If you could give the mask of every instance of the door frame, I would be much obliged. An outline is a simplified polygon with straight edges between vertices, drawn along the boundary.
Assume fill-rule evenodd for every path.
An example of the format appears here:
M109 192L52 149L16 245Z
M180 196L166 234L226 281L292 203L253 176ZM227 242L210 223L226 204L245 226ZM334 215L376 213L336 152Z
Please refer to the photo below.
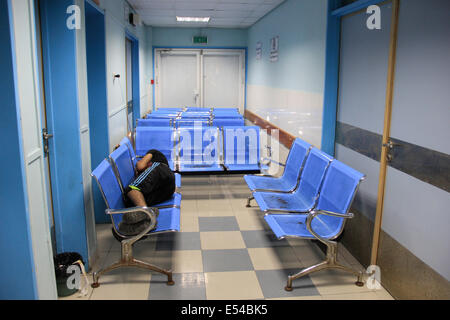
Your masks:
M328 0L327 26L326 41L325 79L323 113L322 140L322 150L332 156L335 156L336 131L337 109L338 104L339 84L340 49L341 37L341 19L345 16L359 11L371 5L377 5L387 0L358 0L348 5L342 6L343 0Z
M84 201L83 171L81 155L82 151L81 145L77 58L76 43L76 31L66 28L66 15L62 14L68 6L73 5L74 0L40 0L43 53L43 69L49 134L55 135L49 142L50 153L49 157L52 177L53 205L54 209L57 252L76 252L81 253L88 269L89 256L87 239L86 216Z
M47 112L46 108L45 85L43 61L44 60L43 53L42 28L42 24L40 15L39 0L34 0L34 8L36 33L37 61L37 66L40 96L39 96L41 108L40 107L41 117L41 125L43 130L48 130ZM44 151L43 154L44 156L45 184L47 192L49 219L50 224L49 224L53 250L56 251L56 242L55 221L53 203L53 193L51 183L51 167L49 154Z
M128 128L128 107L127 108L127 128L131 130L128 131L133 131L136 125L137 119L141 118L140 113L140 72L139 49L139 39L138 39L126 29L125 30L125 66L125 70L127 67L127 49L126 42L127 40L131 41L132 47L131 46L132 56L132 91L133 111L132 128Z
M86 51L89 109L90 144L91 158L91 170L94 170L109 154L109 123L107 93L107 76L106 53L106 39L105 14L103 10L90 0L85 0L85 17L86 39ZM110 217L105 214L106 206L100 191L94 182L92 189L95 217L95 221L97 224L110 222ZM89 10L90 14L86 14ZM90 15L96 15L91 17Z
M244 79L244 84L243 93L241 98L243 110L241 111L245 112L247 105L247 92L248 70L248 47L227 47L205 46L153 46L153 78L154 84L152 89L153 99L153 111L155 111L159 101L160 94L158 84L159 72L155 66L160 65L160 54L158 54L158 51L170 50L177 50L178 52L187 51L197 51L199 52L206 51L210 53L215 51L216 52L231 52L242 51L244 60L243 62L244 72L243 76L245 80ZM203 107L204 98L202 93L203 81L201 81L201 77L198 77L199 86L200 92L200 103ZM203 74L203 62L200 56L199 68Z
M328 12L326 56L325 86L324 93L324 113L322 143L322 150L334 156L335 152L337 115L339 94L339 77L341 30L342 26L341 21L343 17L367 8L371 5L376 5L387 1L385 0L358 0L346 6L342 6L342 0L328 0ZM378 257L378 252L383 213L383 205L386 183L388 143L390 139L390 133L395 72L396 54L399 6L399 0L392 0L393 6L393 13L392 17L388 69L388 76L386 84L386 99L384 124L380 168L377 205L371 253L371 264L376 265Z

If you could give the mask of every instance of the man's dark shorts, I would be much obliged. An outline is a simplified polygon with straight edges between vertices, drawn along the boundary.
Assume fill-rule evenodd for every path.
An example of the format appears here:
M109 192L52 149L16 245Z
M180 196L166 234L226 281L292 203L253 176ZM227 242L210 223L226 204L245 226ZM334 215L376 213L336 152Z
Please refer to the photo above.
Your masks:
M125 195L134 190L140 191L144 196L147 206L151 207L171 199L176 189L175 182L175 176L171 169L166 164L158 162L154 162L152 166L145 171L125 190ZM127 207L132 207L133 205L130 200L126 196L126 203Z

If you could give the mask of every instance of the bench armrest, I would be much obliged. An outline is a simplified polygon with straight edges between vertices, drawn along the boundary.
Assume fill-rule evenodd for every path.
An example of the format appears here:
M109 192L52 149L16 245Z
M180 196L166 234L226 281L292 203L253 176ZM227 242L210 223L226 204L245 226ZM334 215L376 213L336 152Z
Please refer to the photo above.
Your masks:
M286 167L286 164L278 162L269 158L263 158L261 162L262 164L267 165L270 163L274 163L280 166L285 167ZM268 162L265 162L266 161Z
M152 230L156 227L157 223L157 214L156 214L154 209L146 207L135 207L131 208L128 208L116 210L110 209L105 210L106 215L113 215L131 213L141 212L146 214L150 220L150 224L148 228L147 228L142 232L138 235L127 240L125 241L130 245L132 245L141 239L145 236Z
M342 218L350 219L354 218L354 214L353 213L349 213L345 214L339 213L323 210L314 210L310 213L312 214L314 213L317 215L325 215Z
M309 213L307 218L306 221L306 225L309 232L321 242L328 246L330 242L331 241L320 236L313 230L312 225L312 221L316 218L321 215L324 215L336 217L348 219L352 219L354 217L354 213L347 213L345 214L328 211L322 210L314 210Z

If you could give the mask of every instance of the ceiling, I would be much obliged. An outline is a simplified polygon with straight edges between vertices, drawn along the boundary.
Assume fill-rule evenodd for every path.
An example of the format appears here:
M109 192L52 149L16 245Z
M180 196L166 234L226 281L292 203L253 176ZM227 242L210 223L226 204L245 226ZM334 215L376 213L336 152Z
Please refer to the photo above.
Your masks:
M251 26L268 13L286 0L127 0L138 13L143 23L150 26L171 27L206 27L229 28L246 28ZM176 21L176 16L201 17L211 17L210 23L189 23Z

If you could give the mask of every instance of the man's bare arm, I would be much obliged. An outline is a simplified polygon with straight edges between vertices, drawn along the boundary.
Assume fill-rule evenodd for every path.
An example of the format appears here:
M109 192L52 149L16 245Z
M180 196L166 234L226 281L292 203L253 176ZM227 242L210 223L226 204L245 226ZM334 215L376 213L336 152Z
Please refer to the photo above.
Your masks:
M138 171L138 172L142 172L146 170L148 168L149 164L151 161L153 157L153 155L151 154L147 154L143 159L138 162L136 167Z

